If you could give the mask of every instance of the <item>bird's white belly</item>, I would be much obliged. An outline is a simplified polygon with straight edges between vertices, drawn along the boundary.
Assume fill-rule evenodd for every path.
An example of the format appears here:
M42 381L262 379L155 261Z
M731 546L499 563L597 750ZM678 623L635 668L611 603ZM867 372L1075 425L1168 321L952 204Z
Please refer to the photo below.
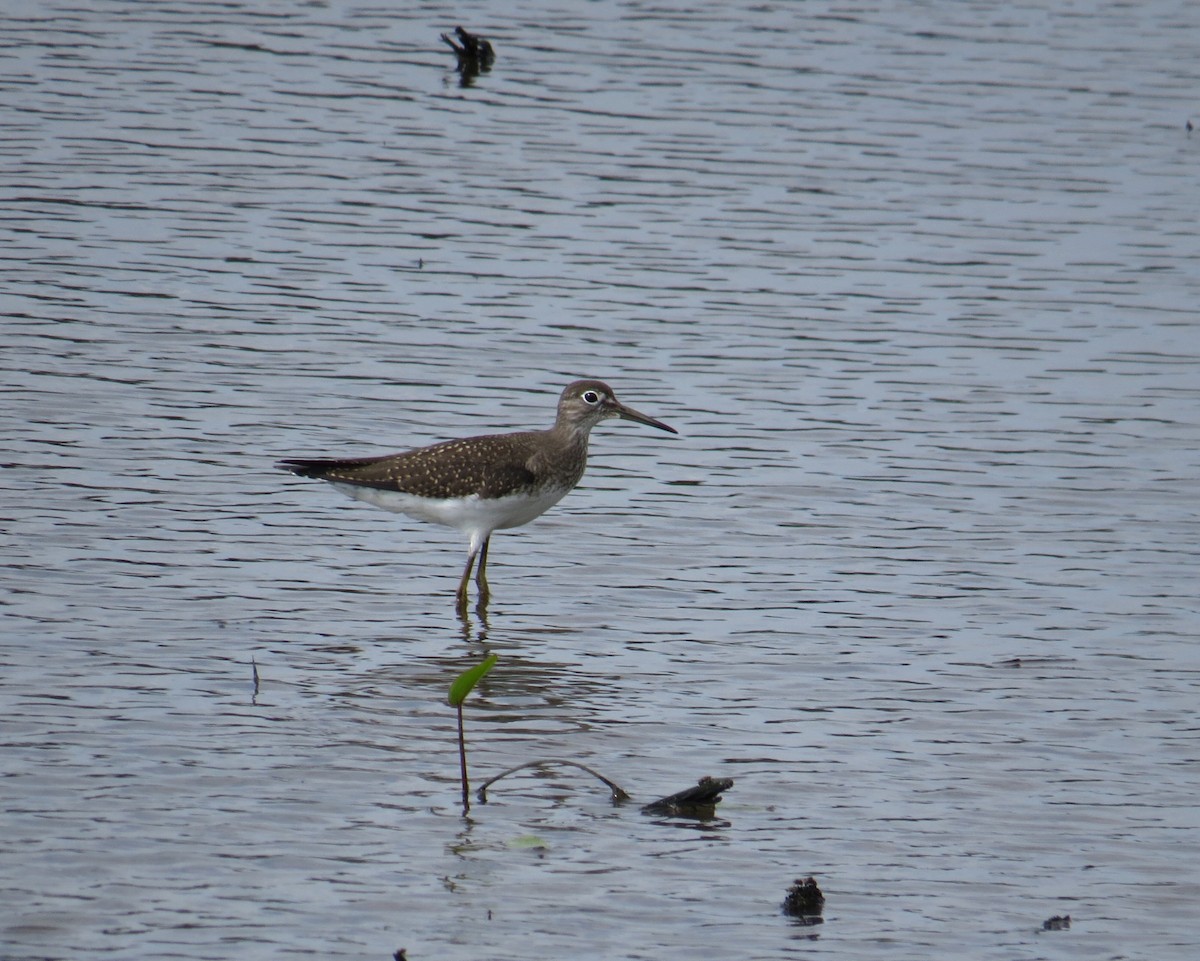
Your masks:
M398 491L333 482L332 486L349 496L386 510L457 529L468 534L487 534L494 530L521 526L535 519L563 498L570 489L566 487L546 488L531 494L511 495L498 498L482 498L477 495L461 498L425 498Z

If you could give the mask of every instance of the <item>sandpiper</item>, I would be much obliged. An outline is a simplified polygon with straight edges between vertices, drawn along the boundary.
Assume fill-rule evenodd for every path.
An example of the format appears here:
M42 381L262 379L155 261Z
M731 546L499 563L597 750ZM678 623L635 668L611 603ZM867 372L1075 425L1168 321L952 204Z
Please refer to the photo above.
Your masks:
M398 454L344 459L287 459L276 466L300 476L325 480L343 493L378 507L458 529L470 539L468 557L456 594L459 614L466 611L470 575L477 559L478 605L485 606L490 594L485 573L490 537L494 531L524 525L544 513L576 486L584 473L590 430L601 420L617 417L677 434L673 427L619 403L610 387L598 380L578 380L566 386L559 398L555 423L549 430L486 435L452 440Z

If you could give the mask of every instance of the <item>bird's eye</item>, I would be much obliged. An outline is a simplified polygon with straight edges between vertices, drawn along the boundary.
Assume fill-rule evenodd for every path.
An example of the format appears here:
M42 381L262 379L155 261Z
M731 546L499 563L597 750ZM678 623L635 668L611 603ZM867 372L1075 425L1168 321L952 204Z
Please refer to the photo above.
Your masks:
M594 405L600 402L600 395L595 391L589 390L582 393L582 399L590 405Z

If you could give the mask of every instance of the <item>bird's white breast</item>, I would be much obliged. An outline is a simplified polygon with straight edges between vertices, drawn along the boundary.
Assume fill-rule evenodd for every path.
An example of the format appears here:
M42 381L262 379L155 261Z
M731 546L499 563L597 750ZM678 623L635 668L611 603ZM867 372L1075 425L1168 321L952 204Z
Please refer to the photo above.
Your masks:
M539 516L569 493L570 487L548 487L533 492L494 498L484 498L474 495L463 498L426 498L398 491L336 482L332 482L332 486L349 496L386 510L457 529L469 535L478 534L485 536L492 531L524 525Z

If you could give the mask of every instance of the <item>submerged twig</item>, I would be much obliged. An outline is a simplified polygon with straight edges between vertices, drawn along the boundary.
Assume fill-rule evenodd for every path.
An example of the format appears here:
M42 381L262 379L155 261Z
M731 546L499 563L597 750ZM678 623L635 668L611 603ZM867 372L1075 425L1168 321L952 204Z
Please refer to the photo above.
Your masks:
M497 781L509 775L524 769L536 767L545 767L551 765L571 766L582 770L592 775L605 784L611 790L613 803L619 803L629 799L629 795L614 782L588 766L575 761L558 759L543 759L524 763L504 771L488 780L479 787L476 793L480 803L487 803L486 790Z

